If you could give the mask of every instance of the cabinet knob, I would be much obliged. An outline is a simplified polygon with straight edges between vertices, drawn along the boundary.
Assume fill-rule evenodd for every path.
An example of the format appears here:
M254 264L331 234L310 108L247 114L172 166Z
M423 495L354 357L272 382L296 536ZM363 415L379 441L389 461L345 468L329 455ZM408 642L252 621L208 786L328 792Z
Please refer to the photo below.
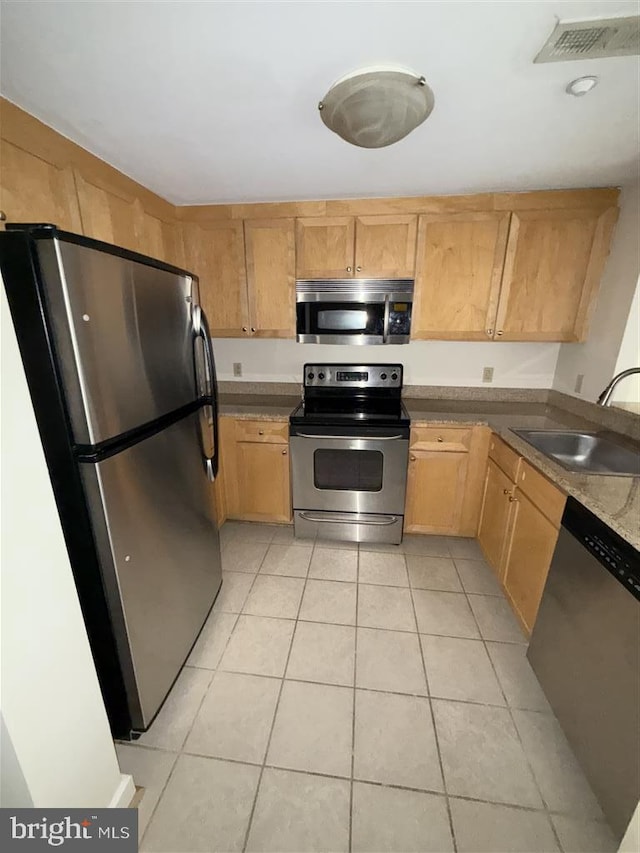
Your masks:
M437 437L437 442L443 443L441 442L443 442L443 438L440 436Z
M264 435L264 431L263 430L259 430L258 433L260 436Z
M352 271L352 267L351 266L347 266L346 269L347 272L351 272Z
M510 490L506 489L504 489L503 492L504 495L508 495L511 494Z
M503 330L498 330L496 333L497 336L502 336L503 334Z
M518 502L518 499L512 496L509 497L509 502Z
M7 218L6 213L2 210L0 210L0 221L4 222Z
M358 272L362 271L362 267L361 266L357 266L356 269L357 273Z
M245 326L243 326L242 329L243 332L247 332L248 330L249 329Z
M416 457L413 455L410 456L410 461L412 462L416 461Z
M287 455L287 449L283 449L282 451L282 455Z
M255 333L256 332L256 328L252 327L251 328L251 332Z
M492 329L487 329L487 336L491 337L493 334L494 330Z

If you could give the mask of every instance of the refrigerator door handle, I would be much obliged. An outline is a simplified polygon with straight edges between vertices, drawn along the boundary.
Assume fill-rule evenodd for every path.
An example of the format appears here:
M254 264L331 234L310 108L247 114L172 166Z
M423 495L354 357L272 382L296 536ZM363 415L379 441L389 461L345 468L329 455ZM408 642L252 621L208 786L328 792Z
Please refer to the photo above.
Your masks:
M211 457L206 458L206 469L209 480L213 482L218 472L218 411L217 384L215 368L215 363L211 341L209 326L206 316L200 305L195 305L193 309L193 325L196 336L202 338L209 379L208 398L208 404L211 408L211 422L213 453Z

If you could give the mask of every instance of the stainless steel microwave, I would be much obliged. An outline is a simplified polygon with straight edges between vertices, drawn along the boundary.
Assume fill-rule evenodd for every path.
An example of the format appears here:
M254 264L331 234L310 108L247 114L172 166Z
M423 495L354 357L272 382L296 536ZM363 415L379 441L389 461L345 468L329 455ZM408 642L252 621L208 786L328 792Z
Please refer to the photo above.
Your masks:
M399 280L345 279L341 280L297 280L296 285L296 333L298 342L313 343L364 345L375 344L406 344L410 339L414 281L405 279Z

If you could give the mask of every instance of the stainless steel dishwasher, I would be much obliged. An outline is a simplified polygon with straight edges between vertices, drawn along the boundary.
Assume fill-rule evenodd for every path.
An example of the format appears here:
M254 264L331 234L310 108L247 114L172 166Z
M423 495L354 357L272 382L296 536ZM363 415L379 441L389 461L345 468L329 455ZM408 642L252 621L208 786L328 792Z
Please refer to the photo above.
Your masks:
M640 797L640 553L574 499L569 498L527 655L549 701L615 833L622 837Z

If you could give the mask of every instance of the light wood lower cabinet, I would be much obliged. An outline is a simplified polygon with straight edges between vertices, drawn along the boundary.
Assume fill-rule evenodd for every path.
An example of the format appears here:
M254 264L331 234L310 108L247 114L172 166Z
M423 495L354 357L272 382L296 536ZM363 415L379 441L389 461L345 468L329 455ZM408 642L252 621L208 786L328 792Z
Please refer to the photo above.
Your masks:
M515 512L508 539L505 563L504 588L515 611L527 632L531 633L537 614L559 531L520 489L514 500Z
M485 427L445 427L430 426L412 428L411 433L404 530L410 533L468 536L476 536L482 493L482 485L488 447L489 433Z
M487 465L482 510L477 538L487 560L495 572L518 618L526 632L530 634L534 625L558 535L565 499L564 494L528 463L497 437L493 436Z
M488 461L483 500L483 506L478 533L478 539L481 547L488 561L501 581L504 577L506 536L514 509L514 504L513 500L515 485L493 460Z
M221 456L224 473L224 489L226 513L229 518L251 521L288 523L291 518L291 506L288 441L288 426L286 421L281 422L238 419L222 417L220 421Z

